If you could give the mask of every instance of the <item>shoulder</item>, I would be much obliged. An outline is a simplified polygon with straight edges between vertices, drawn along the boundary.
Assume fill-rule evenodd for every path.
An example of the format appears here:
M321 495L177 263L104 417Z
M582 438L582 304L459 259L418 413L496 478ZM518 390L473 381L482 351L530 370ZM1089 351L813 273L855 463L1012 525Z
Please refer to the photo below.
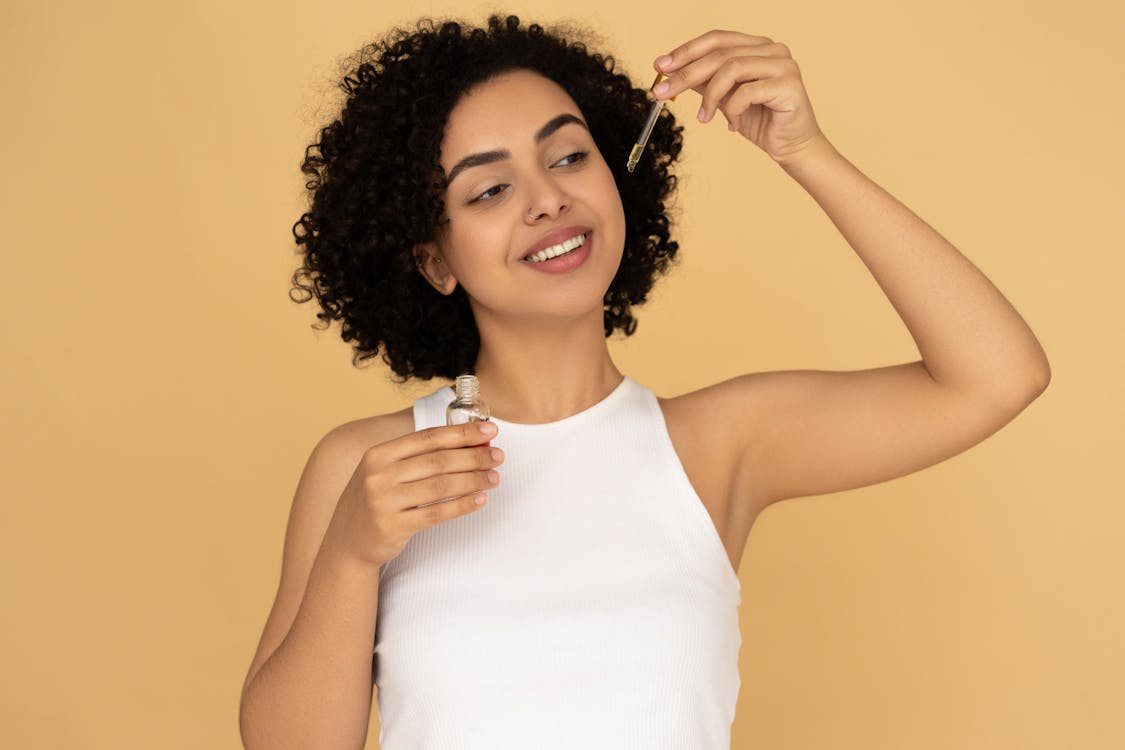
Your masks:
M411 407L402 410L349 421L335 426L322 435L313 447L299 481L293 509L294 517L323 531L335 507L335 503L369 448L413 431L414 424Z
M761 378L755 374L738 376L669 398L657 396L657 400L664 415L668 431L682 459L701 468L696 472L711 475L717 484L713 492L724 497L739 495L729 501L742 504L757 491L757 483L747 484L741 477L747 465L747 458L761 443L764 431Z
M414 399L405 408L390 412L358 418L340 424L330 430L320 439L316 450L324 454L342 458L347 462L358 461L366 450L374 446L415 432ZM430 399L437 397L436 390L423 398Z
M761 405L763 396L762 377L749 373L669 398L657 397L671 438L686 472L709 511L727 547L733 565L737 566L746 537L757 516L768 503L760 473L760 463L753 460L761 451L762 437L768 420Z
M350 462L353 457L356 463L366 450L373 446L405 435L414 431L413 407L409 406L401 410L352 420L341 424L328 431L317 444L316 451Z
M918 471L966 450L1005 425L1040 392L1021 387L1003 404L995 397L935 382L922 360L852 371L799 370L775 371L744 375L669 400L670 411L681 413L686 424L694 424L701 440L710 439L718 451L724 439L740 456L730 464L745 486L752 486L762 505L788 498L827 494L871 485Z
M742 455L761 440L763 433L764 400L768 394L767 384L769 373L752 373L741 375L672 397L656 397L667 419L672 420L683 426L696 439L708 442L712 448L733 455Z
M760 372L743 374L669 398L657 397L669 429L684 457L696 454L696 464L713 473L723 489L715 489L750 523L759 510L768 505L766 473L769 469L767 454L778 416L776 404L785 402L784 392L794 384L782 372Z

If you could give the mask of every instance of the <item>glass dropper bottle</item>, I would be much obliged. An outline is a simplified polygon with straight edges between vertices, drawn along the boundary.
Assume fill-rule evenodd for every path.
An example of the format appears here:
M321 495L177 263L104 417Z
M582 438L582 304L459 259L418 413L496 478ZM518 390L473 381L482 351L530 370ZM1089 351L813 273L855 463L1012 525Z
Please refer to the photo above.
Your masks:
M658 117L666 103L666 100L655 100L651 108L647 119L638 138L629 155L626 166L628 172L633 172L649 139ZM662 73L658 73L650 89L669 77ZM668 101L675 101L676 97L672 96Z
M472 374L458 375L454 383L455 398L446 408L446 425L454 425L480 421L489 421L491 412L485 402L481 399L479 391L479 382L476 376ZM491 445L489 440L479 445Z

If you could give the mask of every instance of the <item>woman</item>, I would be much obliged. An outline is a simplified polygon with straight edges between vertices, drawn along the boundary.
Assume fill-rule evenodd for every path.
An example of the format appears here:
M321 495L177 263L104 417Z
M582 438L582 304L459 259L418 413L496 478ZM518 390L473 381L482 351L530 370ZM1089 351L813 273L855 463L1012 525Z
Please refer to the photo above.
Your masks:
M304 159L314 202L295 229L311 291L363 359L378 353L402 380L476 374L494 417L491 433L471 425L443 426L452 391L442 386L403 411L343 424L324 436L311 455L293 500L278 594L242 690L241 727L246 747L361 747L367 734L373 680L378 683L382 748L630 747L727 748L738 689L738 564L751 525L764 507L783 499L862 487L922 469L969 448L1011 420L1047 386L1049 365L1033 333L992 284L946 240L842 158L818 127L796 64L785 45L744 33L710 30L653 61L668 83L647 93L613 70L613 61L533 25L492 16L486 29L427 25L389 37L343 81L349 100ZM615 367L605 342L613 331L634 332L631 305L640 304L678 252L665 216L683 129L661 116L634 174L624 164L652 101L699 93L703 123L722 113L730 128L767 153L821 205L875 277L919 345L921 361L856 372L789 371L749 374L663 400Z

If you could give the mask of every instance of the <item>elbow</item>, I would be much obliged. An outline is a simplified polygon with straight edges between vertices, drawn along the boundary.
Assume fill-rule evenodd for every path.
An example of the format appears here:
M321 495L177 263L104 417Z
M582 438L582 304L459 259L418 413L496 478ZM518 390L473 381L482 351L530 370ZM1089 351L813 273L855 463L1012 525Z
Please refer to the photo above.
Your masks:
M1037 345L1038 355L1035 366L1032 369L1033 375L1032 379L1031 396L1033 400L1043 393L1049 384L1051 379L1051 370L1050 365L1044 350L1041 345Z
M1035 340L1033 349L1024 360L1023 366L1013 370L1009 376L1012 383L1020 386L1011 389L1019 402L1018 406L1022 409L1035 400L1045 391L1051 381L1051 368L1045 352L1039 342Z
M1050 365L1044 353L1041 361L1035 372L1035 376L1032 381L1033 385L1032 392L1032 398L1036 398L1045 391L1051 380L1051 372Z
M1035 400L1045 391L1051 380L1051 374L1049 366L1044 359L1042 366L1036 369L1034 375L1029 378L1028 384L1022 391L1021 408L1026 406Z
M1035 393L1036 397L1044 391L1045 391L1051 380L1051 374L1049 366L1045 365L1042 373L1037 382L1037 389Z
M1021 371L1017 376L1014 372L1007 379L998 389L993 388L993 402L1005 411L1019 413L1037 399L1046 389L1050 381L1051 374L1049 368L1044 364L1033 369Z

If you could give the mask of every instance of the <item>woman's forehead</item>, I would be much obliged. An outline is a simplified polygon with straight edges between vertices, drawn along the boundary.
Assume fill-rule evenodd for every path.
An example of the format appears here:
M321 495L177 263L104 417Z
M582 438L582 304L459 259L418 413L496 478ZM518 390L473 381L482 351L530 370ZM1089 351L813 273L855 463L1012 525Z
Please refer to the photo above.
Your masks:
M465 94L452 110L447 121L446 137L452 139L477 135L486 129L510 133L522 128L533 134L548 118L563 112L570 112L580 115L576 104L563 88L552 80L532 71L519 70L509 72L475 86Z

